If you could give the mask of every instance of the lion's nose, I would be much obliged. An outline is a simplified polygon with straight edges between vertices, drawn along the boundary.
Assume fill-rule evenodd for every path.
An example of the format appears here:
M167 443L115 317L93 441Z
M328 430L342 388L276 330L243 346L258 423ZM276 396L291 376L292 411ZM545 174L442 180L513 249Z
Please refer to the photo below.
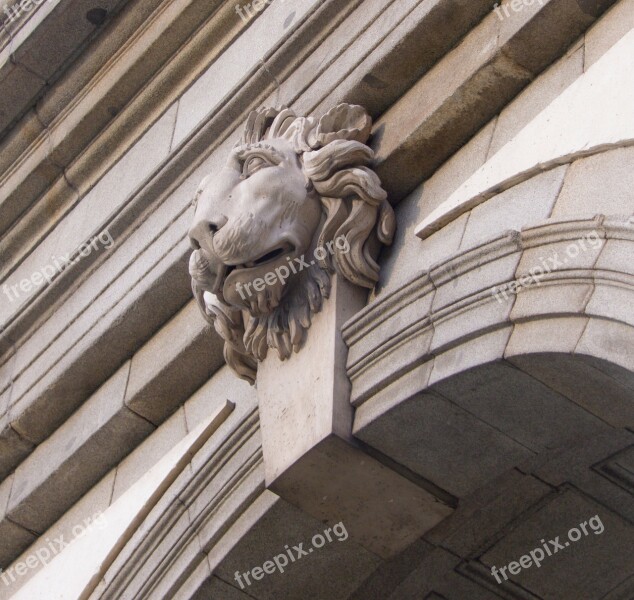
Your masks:
M213 254L212 242L214 234L222 228L226 224L227 218L223 215L221 215L210 220L204 219L200 219L195 222L188 233L192 247L196 249L200 248L207 252L209 255Z

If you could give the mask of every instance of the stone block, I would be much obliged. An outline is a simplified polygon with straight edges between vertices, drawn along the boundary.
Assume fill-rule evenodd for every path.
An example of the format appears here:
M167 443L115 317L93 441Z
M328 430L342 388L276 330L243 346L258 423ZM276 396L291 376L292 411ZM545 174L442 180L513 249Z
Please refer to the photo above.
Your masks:
M435 357L433 370L429 382L430 386L444 379L477 366L500 359L503 355L512 329L510 325L484 334L474 339L463 342L459 345L444 352Z
M424 218L447 199L452 193L485 163L497 125L497 119L493 119L452 155L423 185L420 207L420 219Z
M6 138L2 144L2 152L0 158L0 173L6 173L15 162L36 139L42 133L43 129L42 124L38 118L33 108L24 115L15 128L6 133Z
M584 59L584 48L577 48L568 52L544 72L508 105L500 114L495 125L495 130L488 153L488 157L493 156L539 113L544 109L583 73Z
M45 556L43 548L53 549L56 555L59 551L60 543L52 543L54 539L68 544L84 531L101 527L106 522L103 514L110 504L115 472L113 469L75 504L57 521L45 532L41 535L19 556L14 556L12 564L13 568L19 562L24 562L29 556L34 555L39 551L41 555ZM45 566L40 562L37 567L30 569L11 583L10 590L14 594ZM5 599L2 595L2 589L0 586L0 598Z
M634 545L634 527L608 509L573 489L565 488L560 493L552 494L549 502L544 503L537 511L528 514L514 526L513 530L483 555L481 560L490 567L495 566L499 569L535 549L542 547L540 540L552 540L559 536L564 547L551 556L545 556L540 568L533 566L522 569L510 578L532 593L543 598L568 597L573 598L582 597L595 598L603 596L634 572L634 559L630 553L622 552L622 548ZM580 535L578 542L568 538L568 534L574 527ZM588 521L597 515L604 531L595 520L596 529L592 529ZM584 535L578 526L585 522L588 535ZM578 533L572 533L573 539Z
M371 398L373 407L363 412L368 416L375 411L385 409L405 398L414 387L414 392L420 391L427 381L432 366L430 349L433 333L432 325L428 320L426 325L421 323L420 332L410 332L405 340L401 341L390 350L382 348L373 361L353 373L349 371L352 383L351 404L358 408ZM386 371L386 364L390 365L390 370Z
M3 93L0 102L0 131L5 130L11 123L15 119L22 115L20 114L27 104L31 102L45 83L43 79L24 66L8 60L4 65L2 76L2 85ZM2 222L6 222L4 218Z
M571 278L564 280L533 279L529 277L520 276L516 279L521 283L525 283L523 287L518 287L512 295L516 297L511 315L511 319L515 322L530 318L544 318L545 316L571 314L582 314L593 292L592 282L592 273L588 270L586 279L578 282Z
M437 290L433 300L432 310L436 312L455 303L482 292L490 296L494 285L512 280L522 256L518 232L508 231L503 233L495 239L469 251L463 251L458 255L442 262L431 269L430 276Z
M465 140L470 138L530 81L530 74L505 56L497 53L496 44L498 26L496 17L491 13L482 23L468 34L458 47L447 55L417 83L385 114L374 125L374 146L377 152L377 173L394 201L398 201L409 193L423 179L430 176L440 164L458 150ZM421 112L421 98L426 99ZM388 123L399 123L388 128Z
M459 505L453 514L424 536L425 541L436 546L440 546L463 558L470 558L477 556L505 531L518 515L528 510L542 498L551 491L551 487L532 476L528 476L513 469L491 480L487 484L460 500Z
M461 497L480 486L489 479L512 467L518 462L532 455L528 449L448 400L433 393L424 393L416 395L375 419L362 430L357 431L355 435L366 443L453 495Z
M590 413L615 427L627 427L634 428L634 403L632 399L634 389L621 384L576 356L564 353L532 354L511 358L510 362L560 394L570 399Z
M257 397L255 388L244 381L237 378L228 366L223 366L201 387L194 394L184 405L185 415L188 432L192 430L212 414L228 400L236 404L234 411L196 456L192 460L193 469L200 469L203 465L208 463L221 448L228 438L239 426L252 417L257 409Z
M45 28L41 26L34 29L26 40L15 51L15 57L16 61L26 66L31 72L36 74L46 81L50 80L66 61L70 60L80 47L88 41L97 28L84 15L85 8L79 0L67 4L64 10L58 10L48 15L47 19L54 19L55 24ZM111 13L117 6L117 0L101 0L99 6Z
M104 475L154 429L149 423L125 407L123 400L129 369L128 362L49 438L38 446L31 456L17 468L8 511L12 520L23 525L33 531L43 532Z
M620 0L592 27L585 33L585 69L591 67L613 45L621 39L631 28L634 21L634 1L630 0Z
M221 598L224 600L249 600L253 597L238 589L236 581L233 585L228 584L218 577L214 575L209 578L205 582L191 598L191 600L208 600L211 598Z
M634 354L631 350L634 343L634 327L612 321L592 319L586 328L576 349L576 353L584 354L613 363L630 372L634 371Z
M313 547L312 540L314 536L323 534L324 530L336 523L325 523L306 515L298 509L278 498L268 511L250 528L214 571L215 576L234 587L241 588L235 577L235 572L244 573L269 561L279 554L286 553L285 545L291 549L302 542L308 555L295 559L282 573L278 571L265 575L258 582L249 576L250 586L242 577L244 590L248 595L265 600L290 600L296 598L308 597L317 600L344 600L379 565L380 559L355 543L352 538L344 539L344 532L338 537L331 533L332 542L326 542L322 548ZM349 525L343 520L343 525L347 534Z
M471 211L460 247L466 249L488 240L498 237L501 232L512 229L519 230L525 225L541 221L549 217L562 185L567 166L562 166L538 175L511 188L495 196L476 207Z
M61 235L48 243L44 243L33 260L43 260L39 255L44 253L61 255L78 247L94 233L95 223L105 223L113 212L121 209L128 198L141 183L152 174L157 167L169 155L176 114L176 104L169 108L117 162L83 198L57 226ZM71 181L75 181L71 171L68 176Z
M582 36L584 31L595 21L599 5L608 6L615 0L593 0L588 4L594 4L594 14L587 13L577 0L549 0L545 2L540 1L532 2L532 7L523 6L520 11L511 11L510 17L502 20L499 43L502 51L517 63L536 75L551 64L553 60L564 54L574 40Z
M364 368L375 351L381 347L387 350L406 338L413 327L424 330L426 322L429 327L429 316L434 293L430 278L425 274L399 290L394 294L371 304L371 309L362 317L354 317L351 328L345 331L344 338L349 347L347 363L349 373L353 374L360 368ZM380 313L382 320L375 319Z
M16 556L34 540L36 536L30 531L10 521L6 517L6 511L13 482L13 474L0 483L0 534L2 541L0 545L0 569L6 570L13 559ZM0 595L2 593L4 586L13 584L8 576L4 576L2 580L3 585L0 588Z
M189 507L191 519L197 519L203 522L197 537L198 542L203 552L207 553L207 561L211 571L215 570L220 563L247 531L261 516L266 509L263 505L267 505L277 500L277 496L267 491L264 486L264 469L261 461L250 470L220 503L209 497L205 506L203 498L198 499L199 507L204 506L204 513L197 513L193 502Z
M504 301L500 302L493 298L490 292L486 291L476 300L470 299L456 306L452 306L432 316L433 336L430 351L435 354L452 347L462 340L493 328L498 328L509 321L509 315L513 306L513 302Z
M291 23L296 23L311 11L317 5L317 0L301 0L292 6L286 6L282 3L272 4L249 26L249 36L239 36L225 51L196 81L180 98L177 121L173 142L174 147L178 146L196 127L209 114L238 86L247 74L260 67L261 60L268 56L283 37L287 35L287 29Z
M0 480L12 471L16 465L32 451L34 444L30 441L24 438L12 428L6 415L0 418Z
M436 548L425 555L420 565L407 577L403 583L394 590L387 600L446 600L460 600L468 598L470 600L498 600L499 596L465 577L460 573L461 561L455 555L441 548Z
M623 274L634 275L634 265L632 261L632 250L633 244L631 240L623 239L608 239L605 244L595 264L596 270L604 270L610 272L625 273Z
M300 94L295 106L300 113L313 111L317 113L326 112L339 103L344 102L341 98L345 91L349 91L349 81L350 73L359 67L360 63L381 44L394 27L405 20L411 22L416 18L412 13L416 4L415 0L409 0L396 4L389 4L375 0L369 0L362 2L356 2L351 6L356 8L341 25L332 31L325 42L310 56L309 61L321 60L305 75L310 77L310 82L301 87L296 86L304 82L296 81L292 93L287 83L282 89L287 93ZM334 90L335 94L329 93L324 97L325 90ZM338 89L341 82L347 82L343 89ZM320 98L320 103L315 106L315 98ZM361 102L365 109L372 108Z
M184 410L182 407L166 421L159 426L155 431L117 465L112 500L114 501L129 488L163 456L173 447L184 438L187 433Z
M88 324L88 331L80 332L87 324L75 322L55 340L55 345L37 359L37 366L26 370L24 376L17 379L12 414L16 429L33 441L41 441L110 376L147 338L149 334L162 326L191 296L187 266L186 242L174 248L135 284L134 294L124 294L125 300L114 304L113 310L107 310L107 317L97 310L96 322ZM25 361L29 359L25 348L21 358ZM109 348L109 352L104 354L103 347ZM104 303L112 299L103 298ZM80 336L79 342L74 338Z
M54 228L55 224L72 205L79 200L77 193L63 177L58 177L46 192L47 202L37 203L24 213L11 229L0 241L0 251L6 258L6 263L0 267L0 277L8 277L15 263L19 263L35 250L44 237ZM41 283L37 285L26 294L19 290L20 296L15 298L15 293L11 293L12 303L19 305L38 293L39 288L48 284L43 277ZM50 262L39 264L39 270L47 264L51 264ZM25 278L29 276L22 273Z
M356 435L372 422L418 393L427 388L428 381L433 367L433 360L428 360L417 366L411 367L394 381L389 382L368 394L363 395L364 387L364 379L360 378L361 384L353 383L352 402L356 407L352 433Z
M206 586L212 584L207 580L212 577L208 562L205 555L204 560L200 561L196 567L191 572L185 581L174 594L174 600L192 600L197 597L200 600L200 594L204 594L208 591Z
M634 206L634 188L631 184L631 174L634 167L634 148L628 147L606 151L596 155L576 160L570 167L566 175L564 185L557 200L552 214L553 218L584 215L590 217L596 214L629 214Z
M224 362L222 351L222 344L213 328L201 316L197 303L193 299L143 346L132 359L130 377L126 393L126 404L134 411L156 425L161 423L190 397Z
M417 540L396 557L382 563L368 579L351 595L349 600L384 600L390 597L391 592L414 570L418 567L432 547L422 540Z
M536 353L573 353L578 342L589 320L583 316L566 316L532 320L515 324L504 355L510 362L514 362L514 357Z
M576 405L568 398L559 394L522 371L504 362L498 362L481 366L459 374L438 383L431 388L455 404L524 447L538 453L548 449L564 446L573 439L592 436L606 430L607 426L595 416Z

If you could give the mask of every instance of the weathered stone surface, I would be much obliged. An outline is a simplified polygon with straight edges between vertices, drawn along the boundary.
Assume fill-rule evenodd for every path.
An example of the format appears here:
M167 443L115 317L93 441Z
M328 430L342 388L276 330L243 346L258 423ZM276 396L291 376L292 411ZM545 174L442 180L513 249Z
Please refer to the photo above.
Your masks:
M545 170L590 154L600 154L607 148L627 144L634 136L634 117L619 107L633 103L634 88L629 80L632 72L628 65L632 55L631 48L634 43L634 33L631 32L602 57L601 61L572 84L498 152L443 203L422 221L416 230L419 237L423 238L438 230L453 219L470 210L491 196ZM608 81L613 82L610 95L605 96L600 92ZM609 206L609 200L602 204ZM558 214L556 204L554 214Z
M121 461L116 467L116 475L112 492L112 501L114 501L156 463L157 457L165 455L168 451L184 438L187 433L184 410L182 407L168 419L151 435L140 444Z
M606 51L623 37L631 28L632 23L634 19L634 2L631 0L622 0L614 4L614 5L596 24L587 31L584 37L585 48L584 59L585 70L592 66Z
M519 230L525 225L545 220L549 217L562 186L567 167L562 166L532 178L497 195L476 207L470 213L465 232L460 245L461 249L469 248L488 239L493 239L499 236L500 232L511 229Z
M314 9L318 0L302 0L291 6L286 6L282 3L272 4L252 25L249 31L250 36L242 36L223 53L221 59L215 62L201 75L190 89L180 99L177 123L173 142L175 146L181 143L192 131L232 89L238 86L244 75L258 66L261 60L265 58L284 35L288 26L300 19Z
M56 351L63 354L56 363L54 353L50 351L38 359L45 374L38 377L36 369L29 369L24 379L16 379L15 402L12 407L12 415L16 428L32 441L41 441L75 409L84 399L110 376L132 350L138 348L147 337L147 330L156 330L189 297L184 253L177 247L155 266L156 270L137 283L138 297L126 298L127 302L117 304L105 319L98 320L87 335L81 336L81 342L65 346L69 340L58 337ZM103 347L111 348L104 356ZM185 272L181 279L177 271ZM29 360L26 352L22 359ZM174 284L179 280L182 285ZM183 240L183 251L186 245Z
M294 598L307 597L323 600L343 600L373 571L380 561L377 557L358 545L350 538L340 542L332 533L332 541L291 563L284 573L265 574L259 582L250 578L252 585L243 584L248 595L267 600L290 600ZM278 498L266 513L246 534L242 540L215 571L216 576L240 590L235 578L235 571L243 573L263 564L279 554L286 552L285 546L292 547L303 541L305 551L312 547L312 536L323 533L330 525L310 517ZM343 520L343 525L347 530L348 524ZM284 527L279 527L279 523L285 523Z
M576 48L577 44L563 56L563 57L546 70L506 107L500 114L495 124L495 130L488 153L487 159L497 152L571 84L584 73L584 47ZM533 3L538 7L538 2Z
M520 356L510 359L512 363L542 382L552 389L569 398L589 412L602 419L614 427L634 427L634 403L632 399L634 388L627 387L576 357L565 354L532 354L527 356Z
M203 584L191 598L191 600L207 600L210 598L222 598L228 600L247 600L252 597L239 589L225 582L217 576L212 576Z
M424 560L425 555L433 547L422 540L417 540L396 557L388 561L384 561L360 587L350 596L350 600L384 600L389 597L393 590Z
M442 547L464 558L475 555L489 546L492 540L499 536L518 515L528 510L553 489L534 477L526 476L514 469L499 477L491 480L486 485L460 501L460 505L454 513L437 527L423 536L426 541Z
M634 191L631 184L631 173L634 166L634 148L621 148L602 153L592 157L579 159L572 164L566 176L565 182L552 214L553 218L568 216L585 216L590 217L595 214L628 214L634 205Z
M129 382L126 391L126 404L134 411L156 425L161 423L218 370L224 361L217 335L209 325L200 318L196 303L192 301L161 329L132 359Z
M498 27L497 19L492 13L463 40L461 44L449 54L405 94L401 100L376 122L375 129L375 145L378 163L377 172L395 199L403 197L415 187L418 177L429 176L444 158L448 158L460 145L458 139L464 135L471 137L483 125L494 116L500 106L518 93L531 79L530 73L497 52L496 44ZM387 128L385 124L394 120L395 111L399 112L399 127ZM496 97L488 97L486 89L496 89ZM423 113L420 107L421 97L426 99Z
M426 600L458 600L462 598L468 598L472 600L498 600L499 596L462 576L459 570L460 560L455 555L440 548L436 548L425 555L418 568L414 570L404 582L393 591L387 600L418 600L422 597Z
M32 451L34 444L28 440L24 438L11 427L9 419L5 416L0 419L0 480L13 470L16 465Z
M33 531L43 532L92 486L154 429L152 425L125 407L123 399L130 367L127 363L48 439L39 445L32 455L17 468L8 511L12 520Z
M564 488L529 516L502 540L482 556L482 561L490 567L495 566L499 568L541 546L540 539L551 540L558 536L565 547L552 556L545 558L539 569L533 566L519 570L519 574L509 576L525 588L543 598L556 597L599 597L611 590L627 576L634 573L634 559L630 553L624 553L620 549L634 545L634 528L618 515L573 489ZM567 532L585 522L589 536L581 535L577 542L569 541ZM597 514L604 527L603 533L595 533L587 522Z
M4 480L0 485L0 534L2 541L0 545L0 568L5 570L16 555L31 543L36 537L34 533L8 520L6 516L6 511L13 482L13 475ZM0 589L0 595L3 589L11 582L6 576Z
M431 388L435 391L525 447L537 452L565 445L574 439L593 436L608 429L602 421L577 406L567 398L558 394L527 374L505 363L494 363L476 368L440 382Z
M517 462L533 454L528 449L451 402L433 393L424 393L413 396L356 433L357 437L452 494L460 496L480 486L485 481L511 467Z
M490 1L478 0L466 3L461 0L432 0L422 4L414 2L407 6L408 10L396 27L390 31L394 18L391 14L387 25L387 19L374 19L372 25L365 29L372 42L372 51L368 54L360 44L353 43L350 50L344 54L359 54L364 58L337 86L329 98L347 102L363 104L373 116L378 116L413 85L420 76L431 68L435 62L453 47L490 9ZM403 8L403 4L389 6L392 13ZM366 7L364 2L357 13L366 13ZM401 51L398 57L391 51L398 47Z
M46 531L41 535L18 557L13 557L13 566L20 562L25 562L28 557L38 552L46 558L43 548L51 548L50 544L54 539L68 544L91 526L96 527L103 524L103 512L109 507L113 488L115 470L113 469L75 504L57 521ZM7 600L23 586L46 565L40 562L36 567L28 569L26 573L21 575L8 587L0 586L0 599ZM55 551L59 550L59 542L51 545ZM58 552L51 552L52 556Z

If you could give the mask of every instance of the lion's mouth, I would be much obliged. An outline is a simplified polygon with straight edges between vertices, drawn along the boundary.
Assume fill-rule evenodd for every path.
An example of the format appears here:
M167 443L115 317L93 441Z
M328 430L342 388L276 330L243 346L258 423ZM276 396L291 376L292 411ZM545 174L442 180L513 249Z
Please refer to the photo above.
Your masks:
M263 266L276 261L280 257L287 254L292 254L295 249L293 245L289 243L285 243L266 252L259 257L251 261L237 264L226 264L227 270L225 278L233 271L246 271L252 269L259 269Z

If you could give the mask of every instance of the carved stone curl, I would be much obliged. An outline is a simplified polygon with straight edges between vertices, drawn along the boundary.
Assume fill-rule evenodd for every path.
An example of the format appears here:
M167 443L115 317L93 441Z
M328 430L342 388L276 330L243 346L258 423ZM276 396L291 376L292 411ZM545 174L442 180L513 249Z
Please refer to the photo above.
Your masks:
M226 362L242 378L254 384L258 362L265 358L269 348L274 348L282 361L301 348L313 313L319 312L330 291L330 275L336 271L355 285L372 288L378 279L379 267L373 256L381 244L391 244L395 228L395 217L379 179L370 168L375 153L366 145L371 130L371 118L361 106L340 104L319 119L298 117L288 107L281 110L266 108L250 112L241 141L231 151L224 169L203 179L195 195L195 218L189 233L193 248L189 267L194 295L205 317L225 341L224 354Z

